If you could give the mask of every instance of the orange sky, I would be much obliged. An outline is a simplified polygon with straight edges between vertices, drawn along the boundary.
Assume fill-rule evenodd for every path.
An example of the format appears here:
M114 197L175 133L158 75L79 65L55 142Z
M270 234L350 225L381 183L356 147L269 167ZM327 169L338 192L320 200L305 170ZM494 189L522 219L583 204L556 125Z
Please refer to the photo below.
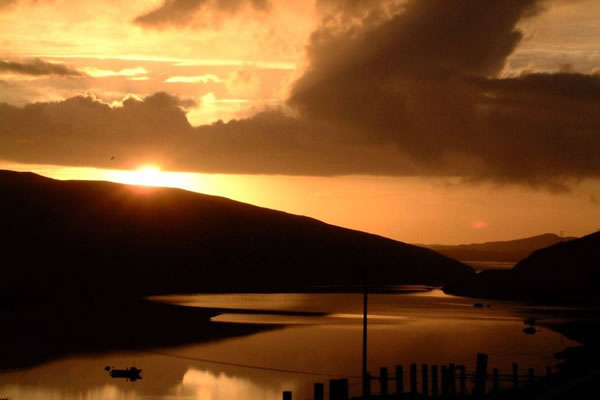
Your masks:
M124 183L170 186L229 198L261 206L313 217L333 224L378 234L411 243L434 244L452 244L504 240L535 235L542 232L579 236L600 230L600 203L593 193L598 193L597 182L584 182L573 192L549 194L543 191L523 190L517 186L465 185L452 180L361 176L323 177L212 174L161 172L150 166L143 166L140 171L130 171L4 163L0 163L0 169L7 168L33 172L59 179L82 179L107 180Z
M366 26L364 13L337 12L347 5L342 1L231 2L197 1L197 8L181 11L166 9L164 1L47 1L19 0L0 4L0 102L19 108L32 103L59 103L75 96L84 95L115 110L124 107L125 99L143 99L161 91L182 100L177 106L192 127L252 118L261 111L282 107L286 116L301 115L308 121L331 117L299 101L288 102L297 81L325 65L315 46L315 32L334 34L359 20ZM143 183L138 173L131 175L115 170L153 164L160 168L188 173L162 175L146 171L146 179L309 216L335 224L371 232L414 243L457 243L516 238L546 232L582 235L600 228L600 183L595 172L585 172L586 165L567 166L551 177L551 182L537 180L540 174L512 180L516 172L503 170L490 180L484 167L482 176L461 176L466 170L488 164L503 168L499 160L473 160L473 154L451 154L443 161L461 166L440 174L436 163L421 155L407 161L399 155L401 174L381 167L352 169L353 159L376 160L379 153L354 153L354 138L349 135L350 146L339 153L329 150L333 169L270 169L260 162L261 156L251 165L242 157L234 169L223 169L218 161L203 169L192 163L171 164L151 151L135 154L109 170L111 153L100 156L107 161L99 164L92 149L105 149L105 142L89 142L89 163L66 154L62 164L60 154L64 147L41 146L4 154L0 151L1 168L27 170L62 179L102 179ZM521 18L516 25L524 35L496 77L500 81L530 73L565 73L592 78L600 73L600 2L593 0L568 1L551 0L538 2L547 9L534 18ZM401 14L404 1L381 1L387 5L378 17L386 21L397 12ZM311 160L310 152L297 159L277 161L300 164ZM410 159L412 141L402 142ZM312 142L299 141L297 146L311 148ZM65 67L65 71L52 70L52 65ZM52 150L60 156L45 157ZM212 152L206 160L220 157ZM15 140L21 147L27 139ZM427 119L437 119L435 112Z

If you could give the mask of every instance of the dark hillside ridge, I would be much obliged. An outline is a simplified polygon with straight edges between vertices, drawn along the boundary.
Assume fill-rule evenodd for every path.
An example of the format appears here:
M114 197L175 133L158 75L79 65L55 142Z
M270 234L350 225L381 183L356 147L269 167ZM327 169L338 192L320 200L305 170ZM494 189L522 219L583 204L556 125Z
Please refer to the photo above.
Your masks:
M478 274L448 285L444 289L445 293L473 297L524 300L540 303L557 304L600 304L600 292L598 288L600 281L600 231L577 239L560 243L534 252L510 270L498 271L484 271Z
M562 237L551 233L547 233L530 237L515 240L455 245L423 245L426 247L454 259L464 261L482 261L517 262L526 257L536 250L544 248L562 242L573 240L576 237Z
M3 278L0 285L3 298L48 300L73 298L93 302L100 298L114 298L168 293L250 291L305 291L320 285L360 285L363 270L368 270L370 283L390 285L405 283L442 284L474 274L470 267L430 250L365 233L329 225L313 219L249 205L223 198L168 188L141 187L105 182L83 181L59 181L28 173L0 171L0 243Z

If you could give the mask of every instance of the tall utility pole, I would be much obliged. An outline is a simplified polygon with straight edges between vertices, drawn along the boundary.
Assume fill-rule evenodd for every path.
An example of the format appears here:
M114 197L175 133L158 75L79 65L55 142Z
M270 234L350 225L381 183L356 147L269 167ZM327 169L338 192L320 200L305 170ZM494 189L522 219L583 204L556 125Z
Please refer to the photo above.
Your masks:
M366 269L363 274L363 283L364 287L363 300L363 327L362 370L362 389L363 399L367 399L370 394L370 384L368 371L367 358L367 319L368 297L368 277Z

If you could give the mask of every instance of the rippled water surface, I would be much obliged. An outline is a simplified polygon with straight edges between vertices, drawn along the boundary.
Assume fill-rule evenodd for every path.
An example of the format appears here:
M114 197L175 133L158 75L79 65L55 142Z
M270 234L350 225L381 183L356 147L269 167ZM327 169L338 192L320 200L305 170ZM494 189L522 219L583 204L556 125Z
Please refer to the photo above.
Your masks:
M122 353L86 354L45 363L29 369L0 373L0 397L18 399L170 399L259 400L280 399L282 390L293 390L295 400L310 398L314 381L326 382L333 376L350 377L351 394L358 394L361 365L362 323L362 296L358 294L229 294L220 295L163 296L154 300L192 306L230 309L316 312L324 315L288 315L224 312L213 318L213 325L224 322L269 324L272 329L246 336L181 347ZM477 352L488 353L490 366L509 372L512 362L517 362L524 368L534 367L540 372L548 365L556 365L555 353L575 343L542 326L535 335L523 334L523 318L535 316L542 322L552 319L551 308L543 313L515 303L484 302L482 307L474 307L474 300L444 295L438 290L402 294L374 294L369 296L369 368L375 375L383 365L393 370L395 365L402 364L406 369L410 363L445 364L452 362L473 369ZM127 367L133 365L143 369L142 380L133 382L109 378L104 366Z

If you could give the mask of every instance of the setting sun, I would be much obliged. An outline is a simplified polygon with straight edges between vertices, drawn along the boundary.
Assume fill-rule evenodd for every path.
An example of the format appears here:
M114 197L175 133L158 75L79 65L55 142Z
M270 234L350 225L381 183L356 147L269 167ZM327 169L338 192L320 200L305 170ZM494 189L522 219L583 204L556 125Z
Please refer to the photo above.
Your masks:
M122 170L106 171L107 175L107 179L112 181L134 185L147 186L173 187L199 191L198 182L190 173L161 171L159 166L151 164L147 164L139 167L138 169L131 171Z
M172 182L169 178L168 173L162 173L158 167L150 165L151 166L144 166L135 171L131 174L132 182L130 183L137 184L147 186L169 186Z
M133 171L119 171L116 180L122 183L145 186L165 186L172 187L177 186L177 178L166 172L162 172L158 166L152 165L144 165Z

